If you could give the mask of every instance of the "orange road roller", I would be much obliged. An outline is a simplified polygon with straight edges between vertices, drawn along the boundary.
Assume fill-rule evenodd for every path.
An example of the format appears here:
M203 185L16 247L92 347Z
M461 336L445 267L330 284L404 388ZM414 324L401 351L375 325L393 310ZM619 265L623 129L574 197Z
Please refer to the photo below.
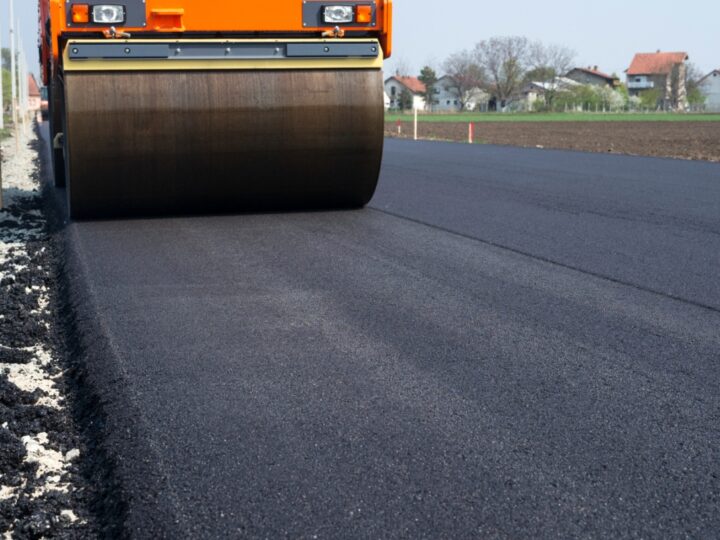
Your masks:
M50 126L55 184L66 187L70 216L76 219L268 210L363 207L372 198L378 180L383 148L383 60L391 55L392 0L325 1L317 0L116 0L106 4L85 0L40 0L40 49L43 80L50 91Z

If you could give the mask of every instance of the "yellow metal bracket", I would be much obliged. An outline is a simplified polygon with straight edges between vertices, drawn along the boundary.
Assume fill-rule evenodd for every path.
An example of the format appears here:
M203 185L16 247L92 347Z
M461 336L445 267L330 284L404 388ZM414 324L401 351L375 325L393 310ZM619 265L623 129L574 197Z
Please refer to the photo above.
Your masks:
M335 44L362 43L377 47L378 54L373 57L349 57L339 56L317 57L239 58L226 57L194 59L187 58L71 58L70 52L74 46L100 44L107 44L105 40L69 40L63 51L63 71L175 71L220 70L280 70L313 69L327 70L342 69L381 69L383 65L383 54L378 40L324 39L285 39L225 40L221 39L209 40L152 40L128 39L126 40L113 40L113 44L125 44L129 46L141 44L167 44L180 48L185 44L222 44L229 48L236 44L255 44L260 43L282 45L298 43L303 44Z

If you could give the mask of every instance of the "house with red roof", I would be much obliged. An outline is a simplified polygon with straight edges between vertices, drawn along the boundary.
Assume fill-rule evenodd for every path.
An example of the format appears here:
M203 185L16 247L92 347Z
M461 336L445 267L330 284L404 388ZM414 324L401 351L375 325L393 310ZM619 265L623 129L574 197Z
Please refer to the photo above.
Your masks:
M35 112L40 110L41 106L41 93L39 87L35 78L33 74L28 74L28 110Z
M479 88L474 88L464 93L461 100L456 87L448 75L438 78L435 88L436 93L432 109L435 112L456 112L462 110L464 105L465 110L475 110L481 107L487 109L488 95ZM407 91L412 98L412 109L421 110L428 109L425 99L426 87L417 77L403 76L396 75L387 79L385 83L385 93L389 99L389 109L400 109L400 96L403 91Z
M626 71L628 90L631 96L638 96L644 92L655 91L657 95L657 107L666 110L685 110L687 103L686 76L687 76L686 62L689 58L686 52L664 52L658 51L654 53L640 53L636 54L630 66Z
M574 68L567 73L565 77L581 84L588 85L598 86L602 87L607 86L614 88L620 86L620 81L618 77L611 75L609 75L599 70L598 66L588 66L587 68L579 67Z
M416 77L395 75L389 78L385 81L385 91L390 100L389 109L400 109L400 97L403 91L408 92L412 99L412 110L424 110L426 106L424 96L426 89L425 85Z

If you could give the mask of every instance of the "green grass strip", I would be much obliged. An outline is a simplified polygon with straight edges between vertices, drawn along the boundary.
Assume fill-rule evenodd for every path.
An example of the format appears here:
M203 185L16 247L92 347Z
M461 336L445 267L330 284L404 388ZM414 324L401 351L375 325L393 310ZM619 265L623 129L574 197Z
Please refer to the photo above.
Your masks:
M480 113L426 114L418 114L418 122L557 122L720 122L720 114L674 113ZM408 121L414 121L411 113L404 114L390 113L385 115L385 122Z

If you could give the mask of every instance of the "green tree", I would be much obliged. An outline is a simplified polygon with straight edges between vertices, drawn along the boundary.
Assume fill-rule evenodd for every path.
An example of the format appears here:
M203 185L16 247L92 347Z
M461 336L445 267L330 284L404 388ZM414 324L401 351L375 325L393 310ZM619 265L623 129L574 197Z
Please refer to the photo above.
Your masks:
M648 109L656 109L659 105L661 98L660 90L655 88L651 89L645 90L639 94L641 101L641 107Z
M3 106L6 112L10 110L11 88L10 71L2 68L2 76L3 98Z
M569 87L561 90L556 94L553 104L554 110L561 111L565 109L570 109L574 110L579 108L585 111L593 111L602 107L603 97L596 86L588 84Z
M398 108L402 111L408 110L412 109L413 105L413 97L409 91L405 88L403 88L400 93L398 99Z
M696 65L690 62L686 66L686 82L687 100L690 105L695 106L703 106L707 98L701 92L699 85L704 75Z
M571 111L575 109L578 105L575 94L571 88L561 90L556 94L554 102L554 111Z
M544 66L531 69L527 71L524 77L525 83L536 82L541 82L552 81L558 76L553 67Z
M11 96L11 79L10 75L11 63L11 52L9 48L2 48L0 52L2 75L3 99L3 106L6 113L12 110L10 104ZM16 73L18 68L16 66Z
M620 83L615 89L622 95L626 102L629 100L630 95L627 87L625 83Z
M2 48L0 52L1 52L0 57L1 55L1 67L9 70L11 65L11 52L9 48Z
M690 105L696 106L700 106L705 104L706 98L702 93L699 87L693 87L688 90L687 98Z
M429 111L433 111L433 105L437 104L436 96L439 92L436 88L438 80L436 72L430 66L425 66L421 71L420 75L418 78L425 86L425 92L422 94L425 101L426 107Z

